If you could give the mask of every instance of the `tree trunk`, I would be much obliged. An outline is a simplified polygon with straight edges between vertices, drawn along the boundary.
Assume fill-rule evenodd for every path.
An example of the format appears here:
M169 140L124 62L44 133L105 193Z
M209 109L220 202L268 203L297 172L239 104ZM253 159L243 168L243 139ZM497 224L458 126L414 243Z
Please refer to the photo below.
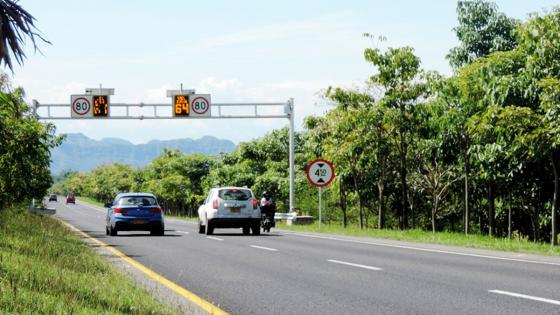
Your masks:
M468 163L469 159L468 158L468 152L469 144L468 135L467 137L464 154L464 165L465 163L464 172L464 202L465 206L464 213L464 229L466 236L469 232L469 201L468 178L468 169L469 171Z
M401 229L405 229L408 228L408 218L407 214L408 204L406 174L407 176L406 155L406 147L404 131L400 129L399 135L400 133L400 166L401 188L401 205L400 203L401 211Z
M346 197L346 193L344 189L342 181L341 180L339 187L340 195L339 193L340 201L340 207L342 211L343 217L343 227L346 228L347 226L347 210Z
M385 214L384 193L384 184L383 180L379 180L378 183L378 194L379 198L378 211L378 228L382 230L385 226L384 227L385 218Z
M437 197L434 192L433 198L432 213L431 217L432 221L432 231L434 234L436 230L435 227L435 219L438 206Z
M511 191L509 194L509 201L508 218L508 239L511 239L512 237L511 233L512 231L512 202Z
M495 232L494 219L494 212L495 208L494 201L494 184L492 179L488 183L488 216L489 222L488 220L489 226L489 236L494 236Z
M551 245L554 246L558 245L557 228L557 213L559 205L560 200L559 199L560 189L559 182L559 178L560 164L559 166L560 160L560 150L555 150L550 156L553 168L554 182L554 193L553 197L551 225L552 225L551 238Z

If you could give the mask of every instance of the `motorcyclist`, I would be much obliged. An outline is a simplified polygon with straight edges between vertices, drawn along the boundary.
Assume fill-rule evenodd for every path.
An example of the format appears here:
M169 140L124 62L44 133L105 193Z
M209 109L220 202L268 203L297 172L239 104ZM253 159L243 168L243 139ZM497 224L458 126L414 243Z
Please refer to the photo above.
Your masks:
M269 219L271 223L271 227L275 226L274 214L275 214L276 207L269 193L265 191L260 202L261 213L263 217L263 221L268 218Z

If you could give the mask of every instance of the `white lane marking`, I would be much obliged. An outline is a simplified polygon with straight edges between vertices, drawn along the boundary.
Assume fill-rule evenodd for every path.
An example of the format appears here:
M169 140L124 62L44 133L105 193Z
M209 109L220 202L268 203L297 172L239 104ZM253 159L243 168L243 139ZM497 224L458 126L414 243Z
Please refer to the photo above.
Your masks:
M178 233L186 234L190 234L190 232L182 231L175 231Z
M265 247L254 245L248 245L253 248L265 250L270 251L278 251L277 249Z
M356 267L372 270L378 271L382 270L381 268L370 266L359 264L358 264L347 262L336 260L328 259L327 261L338 264L346 265Z
M78 201L81 201L77 204L81 206L82 206L95 210L99 212L105 213L107 209L103 208L89 204L81 200Z
M498 294L506 295L514 297L522 298L537 301L556 305L560 305L560 301L544 298L517 293L505 291L497 290L488 290L488 292Z
M208 236L205 238L219 241L223 241L224 240L216 237Z
M560 263L541 261L537 261L531 260L510 258L494 256L477 254L473 254L450 251L422 248L410 246L388 244L373 242L344 239L332 237L312 235L300 233L285 233L298 236L314 238L331 240L361 244L406 249L428 252L448 254L454 255L474 257L508 261L509 261L547 265L560 266Z

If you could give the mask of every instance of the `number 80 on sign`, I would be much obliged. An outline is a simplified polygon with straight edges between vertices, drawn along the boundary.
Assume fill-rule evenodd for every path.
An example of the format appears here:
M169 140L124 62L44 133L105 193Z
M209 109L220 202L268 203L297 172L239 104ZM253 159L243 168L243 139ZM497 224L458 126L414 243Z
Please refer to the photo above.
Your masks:
M92 95L71 95L71 118L89 118L93 117L91 108L92 100Z

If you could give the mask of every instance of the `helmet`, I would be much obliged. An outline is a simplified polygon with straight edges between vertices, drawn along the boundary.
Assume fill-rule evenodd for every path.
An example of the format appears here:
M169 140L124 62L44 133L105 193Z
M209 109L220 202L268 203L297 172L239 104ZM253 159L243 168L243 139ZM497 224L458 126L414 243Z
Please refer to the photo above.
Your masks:
M264 193L263 191L263 196L266 197L270 197L270 195L266 190Z

